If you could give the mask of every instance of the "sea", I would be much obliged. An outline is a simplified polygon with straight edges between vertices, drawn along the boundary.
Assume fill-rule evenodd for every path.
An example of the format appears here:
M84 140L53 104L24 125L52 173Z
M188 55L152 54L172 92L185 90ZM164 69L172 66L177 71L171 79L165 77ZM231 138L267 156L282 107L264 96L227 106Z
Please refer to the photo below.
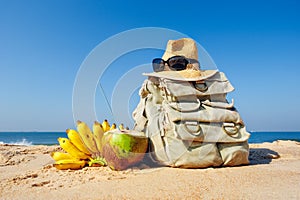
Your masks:
M57 138L60 137L67 137L67 136L66 132L0 132L0 144L4 144L25 145L29 146L32 145L54 145L58 144ZM291 140L300 142L300 132L251 132L250 131L251 135L248 142L251 143L255 143L272 142L278 140Z

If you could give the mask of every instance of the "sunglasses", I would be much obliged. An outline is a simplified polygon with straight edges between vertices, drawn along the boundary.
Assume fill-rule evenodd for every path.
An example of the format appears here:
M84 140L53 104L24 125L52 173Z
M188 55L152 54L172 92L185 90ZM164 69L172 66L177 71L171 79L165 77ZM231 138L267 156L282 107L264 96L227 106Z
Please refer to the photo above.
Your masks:
M171 70L176 71L178 71L185 70L187 65L189 62L185 57L181 56L173 56L166 61L160 58L157 58L153 59L152 64L154 73L155 72L160 72L165 70L165 64L167 64Z

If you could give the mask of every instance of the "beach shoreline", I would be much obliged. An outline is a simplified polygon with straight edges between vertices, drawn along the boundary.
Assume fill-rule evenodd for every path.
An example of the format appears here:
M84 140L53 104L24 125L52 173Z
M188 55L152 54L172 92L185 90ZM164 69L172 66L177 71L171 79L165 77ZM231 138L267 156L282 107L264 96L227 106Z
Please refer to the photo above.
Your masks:
M29 146L24 146L0 144L0 193L1 199L118 199L221 199L264 199L268 198L277 199L300 199L300 193L299 189L300 183L300 143L293 141L277 141L270 143L250 144L250 164L245 166L217 168L195 169L182 169L166 167L161 167L151 168L141 164L142 169L134 168L122 171L113 171L107 167L87 167L80 170L68 170L62 171L58 170L52 166L53 162L49 152L56 151L61 147L56 145L52 146L37 145Z

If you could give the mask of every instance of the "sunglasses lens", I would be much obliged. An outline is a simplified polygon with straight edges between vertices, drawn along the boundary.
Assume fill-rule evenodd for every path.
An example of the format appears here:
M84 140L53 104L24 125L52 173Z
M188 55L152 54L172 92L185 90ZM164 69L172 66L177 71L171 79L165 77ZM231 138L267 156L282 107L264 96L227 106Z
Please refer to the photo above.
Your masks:
M183 70L187 68L186 67L188 63L188 62L184 57L180 56L173 56L175 57L171 57L168 61L168 63L169 67L177 71Z
M152 63L153 69L153 71L158 72L163 71L164 69L164 60L160 58L155 58L157 59L153 59Z

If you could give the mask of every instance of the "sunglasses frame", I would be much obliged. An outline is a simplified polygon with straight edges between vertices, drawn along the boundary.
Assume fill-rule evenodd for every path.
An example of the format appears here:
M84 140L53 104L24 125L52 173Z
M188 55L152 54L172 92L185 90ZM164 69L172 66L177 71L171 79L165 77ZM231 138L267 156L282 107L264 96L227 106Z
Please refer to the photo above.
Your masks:
M171 57L166 61L161 58L157 58L153 59L152 63L153 69L156 72L160 72L165 70L165 64L167 64L171 70L176 71L180 71L186 69L187 65L190 63L188 59L183 56L174 56L172 57ZM183 59L184 63L184 68L180 69L182 68L175 68L172 66L176 65L176 63L171 66L170 63L170 61L173 59L177 59L175 58L179 58ZM159 63L154 61L160 61L160 64L157 64ZM161 65L158 67L154 66L156 65Z

